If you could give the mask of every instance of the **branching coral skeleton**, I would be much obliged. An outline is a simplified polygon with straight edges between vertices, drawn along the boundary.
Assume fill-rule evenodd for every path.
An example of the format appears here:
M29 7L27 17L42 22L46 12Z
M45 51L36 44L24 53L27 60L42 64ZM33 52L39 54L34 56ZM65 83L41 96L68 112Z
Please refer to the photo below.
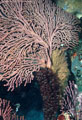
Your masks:
M4 99L1 99L0 97L0 120L24 120L24 116L20 116L20 117L16 115L16 114L12 108L10 104L10 101L8 101Z
M61 48L62 44L66 49L71 48L77 44L78 42L78 33L80 30L79 25L78 27L79 21L76 17L71 14L65 12L61 9L55 5L49 0L10 0L4 1L6 0L0 0L0 80L2 80L8 82L4 85L8 87L9 85L8 90L14 90L15 86L17 87L21 85L21 83L25 82L25 85L33 80L33 73L34 71L38 71L41 67L46 67L50 68L52 64L51 59L52 51L56 49L57 48Z

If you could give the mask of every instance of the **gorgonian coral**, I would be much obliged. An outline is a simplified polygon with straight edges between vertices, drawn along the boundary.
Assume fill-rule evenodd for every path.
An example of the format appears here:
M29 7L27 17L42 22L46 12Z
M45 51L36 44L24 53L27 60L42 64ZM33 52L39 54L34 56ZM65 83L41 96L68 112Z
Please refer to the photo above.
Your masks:
M71 115L70 116L76 119L77 117L77 111L78 99L77 101L78 94L78 90L76 84L75 85L74 81L69 81L69 84L66 88L64 92L64 96L62 101L61 108L62 112L67 112Z
M2 119L3 120L9 120L7 119L11 120L12 113L11 115L12 112L12 109L10 105L10 101L8 101L4 99L2 100L0 97L0 116Z
M76 45L78 41L78 34L79 30L80 30L78 25L79 21L76 17L71 14L65 12L61 9L60 8L55 6L50 0L4 0L0 0L0 80L4 80L7 82L4 86L9 86L9 90L14 90L15 84L17 88L23 82L25 82L25 85L33 79L33 72L39 70L41 66L42 67L50 67L51 65L51 55L53 50L57 48L59 48L62 46L67 48L65 49L71 48L71 47Z
M10 104L10 101L8 101L4 99L1 99L0 97L0 120L24 120L24 116L20 116L20 117L16 115L16 114L12 108Z

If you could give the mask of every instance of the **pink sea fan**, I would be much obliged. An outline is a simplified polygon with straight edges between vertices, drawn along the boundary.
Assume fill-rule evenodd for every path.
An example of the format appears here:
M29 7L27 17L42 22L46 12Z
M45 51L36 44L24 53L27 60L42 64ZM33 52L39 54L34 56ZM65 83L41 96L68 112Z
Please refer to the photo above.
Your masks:
M69 81L69 84L66 88L64 92L64 95L61 106L61 111L64 112L69 112L69 113L71 116L76 118L77 114L77 107L78 103L77 99L78 95L78 90L77 85L73 82L75 81Z
M25 85L30 82L34 78L33 73L34 71L38 71L41 67L50 67L51 65L51 57L52 51L56 49L57 48L61 48L61 46L66 47L66 49L71 48L71 47L76 45L78 41L78 33L80 30L78 25L79 21L76 17L71 14L65 12L61 9L60 8L55 6L50 0L4 0L0 0L0 80L6 81L7 82L4 86L9 86L8 90L14 90L15 86L17 87L21 85L21 83L25 82Z
M0 117L4 118L2 119L5 120L11 120L11 115L12 109L10 105L10 102L6 100L3 99L3 101L0 97Z
M4 99L1 99L0 97L0 120L24 120L24 116L20 116L20 117L16 115L16 114L13 110L10 104L10 101L8 101Z

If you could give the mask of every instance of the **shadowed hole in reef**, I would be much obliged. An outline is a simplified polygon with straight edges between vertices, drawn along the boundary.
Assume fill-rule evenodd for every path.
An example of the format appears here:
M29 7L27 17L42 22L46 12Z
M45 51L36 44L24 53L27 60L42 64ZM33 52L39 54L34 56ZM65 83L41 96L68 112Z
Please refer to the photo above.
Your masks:
M0 116L0 120L4 120L2 116Z
M0 98L7 99L5 100L10 100L12 108L15 110L16 110L16 105L19 104L20 104L20 106L17 112L17 115L23 116L27 118L27 116L32 110L36 110L34 111L37 112L38 116L40 116L40 112L42 114L42 103L43 105L42 100L42 96L41 98L39 87L37 82L35 81L37 80L33 80L32 83L28 83L26 87L25 88L23 83L20 87L19 87L14 90L13 92L9 91L8 93L7 88L8 87L3 87L4 82L0 82ZM36 114L35 117L37 117ZM0 120L4 120L2 119L0 119ZM37 111L41 111L39 112Z

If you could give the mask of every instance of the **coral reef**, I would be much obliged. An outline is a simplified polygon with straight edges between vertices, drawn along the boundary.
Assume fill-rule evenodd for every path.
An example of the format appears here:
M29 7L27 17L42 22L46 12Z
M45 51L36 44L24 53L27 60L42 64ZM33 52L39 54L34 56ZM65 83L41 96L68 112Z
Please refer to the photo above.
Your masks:
M71 56L71 60L72 66L71 64L71 69L76 79L76 82L78 86L79 91L82 91L82 42L80 42L80 44L77 49L76 48L74 52L76 53L76 56L71 55L73 56Z
M66 49L71 48L78 44L78 32L80 31L80 27L77 25L81 22L74 16L64 11L60 8L55 5L49 0L27 0L29 1L23 0L10 0L4 1L6 0L0 0L0 80L5 81L6 81L5 87L6 86L8 86L8 90L9 90L13 91L16 87L20 86L24 81L25 85L33 80L34 77L33 74L34 71L38 71L41 67L51 67L51 59L52 51L56 49L57 48L65 47Z
M77 56L73 59L72 64L72 71L76 78L76 80L78 87L81 87L82 85L82 63L79 59L79 56ZM79 88L79 90L80 90L80 89ZM82 92L82 89L81 90Z
M18 113L22 103L24 104L25 110L26 119L32 119L30 118L36 119L36 116L40 115L39 116L38 118L48 120L56 120L57 118L59 108L60 110L61 100L61 94L63 90L67 84L68 77L70 74L64 51L70 49L71 49L77 45L79 41L79 37L78 33L81 31L81 27L79 26L80 22L80 20L73 15L64 11L64 10L57 6L50 0L0 0L0 87L1 85L0 90L3 91L3 88L7 89L6 93L11 96L15 92L16 93L20 93L16 90L22 91L19 95L18 96L20 100L18 100L16 104L12 103L19 106L17 108L15 105L16 109L15 113L10 104L10 101L0 98L0 119L9 120L24 120L25 118L20 115L18 117L16 114L17 111ZM77 114L76 107L77 97L75 85L74 83L69 83L69 84L66 88L62 106L62 111L65 111L73 114L73 118ZM36 79L39 85L40 86L36 85L39 90L39 86L41 91L37 92L35 91L38 89L32 89L32 91L29 90L28 94L29 94L27 98L26 98L26 93L30 87L24 91L23 92L23 87L27 85L27 83L31 85L34 80ZM35 93L37 96L41 92L42 99L37 97L36 97ZM40 105L37 109L33 108L33 104L34 105ZM37 115L35 116L30 117L30 115L34 115L34 111ZM42 100L43 98L43 112L42 109ZM41 110L38 115L37 113L38 110ZM29 102L32 106L32 107L29 107ZM28 106L30 110L28 112L27 108ZM39 103L36 102L40 99ZM72 101L70 99L73 97ZM21 103L20 105L20 101L22 101ZM81 59L81 57L78 58ZM28 104L25 103L28 102ZM32 99L31 101L29 100Z
M68 12L72 13L76 13L76 15L78 18L82 17L82 0L58 0L57 3L58 5Z

